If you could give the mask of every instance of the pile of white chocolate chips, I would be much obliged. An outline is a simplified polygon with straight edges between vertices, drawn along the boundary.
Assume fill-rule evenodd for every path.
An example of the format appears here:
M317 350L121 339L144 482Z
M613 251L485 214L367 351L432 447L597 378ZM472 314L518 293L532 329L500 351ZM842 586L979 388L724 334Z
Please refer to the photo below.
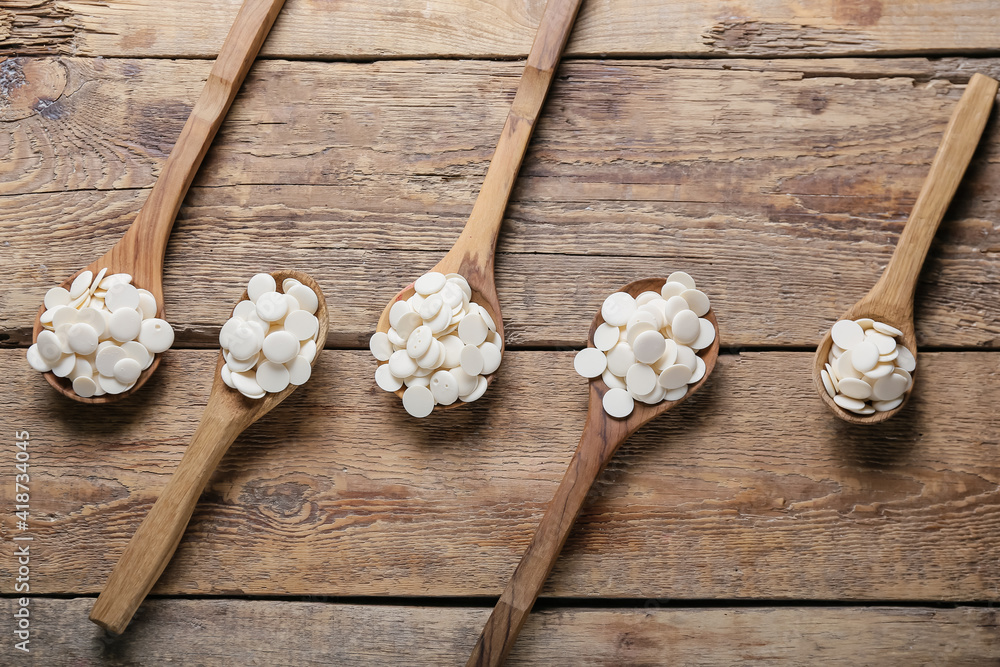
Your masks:
M169 322L155 317L158 305L152 293L131 285L132 276L124 273L106 275L108 269L102 269L95 277L91 271L85 271L75 278L69 290L62 287L51 288L44 297L45 310L40 319L43 329L27 352L27 359L32 368L41 372L51 371L58 377L69 379L75 393L84 398L125 392L133 386L142 372L152 364L155 355L168 349L173 344L174 334Z
M302 385L309 379L317 348L319 321L315 314L319 306L318 296L311 288L292 278L285 279L282 284L282 291L278 293L275 279L268 273L258 273L250 279L247 289L248 298L235 306L231 317L221 329L219 338L225 361L220 371L223 382L250 399L261 399L269 392L274 393L282 391L290 385Z
M594 346L582 350L575 356L574 367L578 373L587 378L601 377L609 389L603 397L603 410L613 417L624 418L633 412L635 400L654 406L664 400L675 401L684 397L690 384L699 382L706 373L706 363L695 353L710 346L716 338L716 331L711 321L703 317L710 309L710 301L686 272L675 272L669 276L659 292L647 291L635 297L623 292L612 293L604 302L601 311L604 321L594 332Z
M867 318L855 320L840 320L833 325L831 332L833 342L825 368L820 374L824 387L835 403L846 410L863 415L892 410L902 404L903 396L912 386L912 374L915 369L916 361L911 351L896 340L903 333L890 325Z
M375 374L376 384L389 393L407 386L402 398L404 409L415 418L430 415L436 405L449 405L458 400L466 402L475 401L483 395L488 385L486 376L497 370L501 361L503 344L494 320L483 307L471 301L472 293L468 283L462 275L430 272L414 281L415 292L408 300L394 302L389 313L389 328L387 332L375 332L370 341L371 352L380 363Z

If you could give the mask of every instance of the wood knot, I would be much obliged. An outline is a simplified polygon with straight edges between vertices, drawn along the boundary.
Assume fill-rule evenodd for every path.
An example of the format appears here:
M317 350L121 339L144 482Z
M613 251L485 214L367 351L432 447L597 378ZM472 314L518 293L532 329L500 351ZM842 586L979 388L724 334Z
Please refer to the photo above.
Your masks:
M63 114L58 103L66 87L67 77L65 68L59 60L51 58L9 58L0 62L0 121L17 121L37 113L46 118L58 118Z
M809 91L801 91L796 97L793 103L796 107L804 110L814 115L820 114L825 110L828 105L828 98L818 91L813 90Z
M837 0L833 6L833 17L836 22L849 25L868 26L876 24L883 15L883 3L879 0Z
M720 22L710 27L702 36L703 43L714 50L728 51L733 50L745 50L751 47L762 32L761 26L757 22L749 20L735 20L737 21Z
M254 480L247 483L239 497L240 503L252 507L258 507L263 514L276 518L283 519L299 516L305 510L307 516L312 513L312 508L306 497L312 488L305 483L288 481L274 484L270 484L262 480Z

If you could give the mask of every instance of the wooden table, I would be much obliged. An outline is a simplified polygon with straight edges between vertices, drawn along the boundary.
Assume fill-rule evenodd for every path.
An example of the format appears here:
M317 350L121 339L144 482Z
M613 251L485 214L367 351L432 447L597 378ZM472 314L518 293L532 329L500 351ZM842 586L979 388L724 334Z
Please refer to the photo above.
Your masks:
M395 397L376 389L367 341L384 302L449 248L472 206L544 4L543 0L289 0L204 164L174 228L166 266L166 310L178 336L155 379L125 404L94 408L60 399L23 361L34 311L45 290L112 246L135 215L191 108L240 0L4 1L1 16L0 79L0 326L4 436L1 661L46 664L462 664L544 510L578 439L587 393L571 362L604 295L632 279L686 269L713 298L725 352L703 393L632 437L600 479L509 663L547 665L773 662L841 664L985 664L1000 661L1000 383L1000 128L995 115L930 254L917 304L921 379L906 411L884 426L860 429L835 421L816 397L810 376L812 348L835 317L867 290L887 262L963 85L974 71L1000 77L1000 19L994 1L833 0L820 3L587 0L521 173L501 236L496 270L510 346L495 386L476 404L423 420L408 419ZM209 389L219 325L253 271L301 269L317 277L330 300L332 328L313 380L237 442L210 483L171 565L125 635L112 639L86 620L93 598L184 452ZM30 534L31 654L14 651L15 535ZM15 431L30 431L31 485L29 530L19 532L13 512Z

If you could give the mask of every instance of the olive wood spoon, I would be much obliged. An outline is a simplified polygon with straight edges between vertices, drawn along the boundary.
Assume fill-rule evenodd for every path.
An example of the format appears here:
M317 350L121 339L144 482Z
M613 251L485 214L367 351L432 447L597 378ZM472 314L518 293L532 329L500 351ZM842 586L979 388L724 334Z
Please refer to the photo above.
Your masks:
M244 430L278 405L297 388L293 384L279 393L267 393L262 399L250 399L225 384L221 377L221 369L225 361L220 349L210 396L199 424L175 472L125 549L91 611L90 620L113 633L123 632L137 609L163 571L176 549L194 510L197 501L213 472L232 443ZM319 304L316 314L319 324L314 365L325 343L329 322L327 305L318 284L308 275L294 271L279 271L272 273L280 292L283 279L294 278L317 293ZM248 297L245 290L241 300Z
M198 99L139 214L119 241L102 257L75 273L61 284L67 290L78 275L89 270L96 276L101 269L108 269L108 274L127 273L133 277L133 285L152 292L157 304L156 317L164 319L162 275L165 250L176 215L196 173L285 0L244 0ZM60 393L81 403L104 404L120 400L140 389L159 366L161 355L157 354L149 368L143 371L130 389L119 394L108 394L87 398L77 395L67 378L58 378L51 371L44 373L46 380ZM36 316L33 328L33 341L43 329L39 318L45 311L44 304Z
M466 277L472 292L472 300L485 308L495 323L505 350L504 329L494 276L494 258L496 245L505 210L532 133L577 14L582 0L548 0L514 98L481 189L469 218L459 238L450 250L430 271L446 274L456 273ZM377 324L377 332L389 332L389 313L393 304L400 300L406 300L416 292L411 282L387 304ZM458 401L448 406L436 406L436 409L446 409L463 403ZM492 382L495 372L486 376L487 382ZM396 392L401 398L405 387Z
M865 296L841 315L840 319L870 318L890 325L902 332L902 345L917 357L917 348L914 323L914 296L920 272L937 229L955 193L983 132L998 88L996 80L977 73L972 76L947 125L940 145L893 255L879 280ZM890 418L901 410L912 392L912 385L903 395L903 401L895 409L863 415L848 411L836 404L823 385L821 372L827 362L833 341L829 329L818 346L814 362L814 382L821 399L838 418L853 424L877 424ZM915 383L917 370L912 376Z
M502 664L513 645L542 587L553 567L593 483L622 443L641 426L685 400L703 385L715 367L719 350L718 322L711 309L705 316L716 327L716 337L711 345L699 353L706 365L704 377L689 388L685 396L676 401L649 405L636 401L633 412L624 419L613 418L604 412L602 400L608 388L600 376L589 380L589 404L584 431L566 472L527 549L489 618L467 663L469 667ZM646 278L629 284L619 290L637 296L645 291L659 291L665 282L664 278ZM594 347L594 333L604 320L599 312L591 325L587 347Z

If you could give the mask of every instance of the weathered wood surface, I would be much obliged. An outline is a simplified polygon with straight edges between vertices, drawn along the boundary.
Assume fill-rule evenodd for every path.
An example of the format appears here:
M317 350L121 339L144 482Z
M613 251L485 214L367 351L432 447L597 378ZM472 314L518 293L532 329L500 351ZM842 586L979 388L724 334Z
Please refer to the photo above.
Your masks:
M1000 482L997 354L984 352L926 353L918 359L921 380L902 415L880 427L851 427L830 416L812 389L810 352L773 352L723 356L709 383L693 399L639 431L620 451L599 480L542 595L699 599L996 600L1000 577ZM497 596L523 551L576 446L584 416L586 385L572 370L572 352L510 351L490 392L478 403L424 420L413 420L368 378L376 366L366 352L327 350L308 385L236 441L210 482L183 540L154 594ZM23 350L0 351L12 388L0 398L10 428L32 431L32 532L40 558L32 564L33 593L96 593L178 462L206 398L215 355L207 351L171 350L152 382L128 401L102 410L76 404L56 394L22 362ZM0 559L0 579L11 581L11 559ZM0 485L0 502L11 503L12 484ZM3 518L9 535L14 517Z
M726 345L813 345L833 317L868 289L888 260L963 83L969 72L996 61L908 59L779 61L774 71L755 61L673 61L565 62L530 149L501 234L497 285L513 346L579 345L599 300L607 291L636 278L686 267L709 289L721 317ZM211 344L225 308L250 272L288 266L312 272L336 298L331 345L364 346L385 301L450 247L470 212L521 67L518 63L463 63L460 75L446 62L308 63L278 61L257 63L205 163L175 227L167 257L166 308L183 346ZM104 252L129 224L182 125L210 63L197 61L46 59L12 60L29 82L15 91L0 141L10 159L0 162L2 257L9 280L37 287L0 293L0 338L23 345L43 290ZM918 339L921 346L998 346L1000 319L990 293L1000 281L1000 227L1000 128L994 118L931 252L918 302ZM566 307L566 290L588 300L572 313Z
M748 660L827 663L984 664L1000 661L996 614L992 608L795 607L661 608L662 599L1000 602L999 353L968 350L1000 347L996 291L1000 281L1000 129L996 114L931 251L917 303L918 343L962 351L921 354L921 383L903 415L878 429L853 429L827 415L811 387L809 351L835 316L867 290L888 260L954 104L973 71L1000 78L1000 19L993 0L607 1L586 0L500 233L497 281L511 348L494 388L478 404L418 423L369 380L375 364L364 351L326 351L313 382L236 443L217 472L157 593L210 599L150 599L127 635L112 641L85 620L94 598L33 599L36 664L243 663L290 664L461 664L563 474L582 424L586 390L563 346L577 346L606 291L640 277L688 269L713 296L726 346L801 349L727 355L695 401L636 434L601 478L543 594L558 601L530 617L510 664L731 664ZM126 404L96 410L58 397L24 364L23 349L0 351L8 378L0 395L7 428L32 430L33 595L95 595L179 460L207 397L214 352L182 348L213 347L222 318L252 272L294 267L314 274L330 297L333 347L364 347L384 302L449 248L470 213L522 65L544 6L540 0L325 1L289 0L181 211L167 257L166 308L179 336L156 378ZM176 138L241 1L5 0L0 17L0 346L24 346L43 290L106 251L132 221ZM483 606L348 605L322 596L360 596L477 597ZM572 608L583 597L648 599L636 608ZM314 601L248 601L241 596L284 594ZM12 560L0 558L0 580L10 581ZM0 483L0 502L9 507L11 487Z
M797 57L814 55L996 52L1000 28L993 0L827 0L805 3L782 0L743 2L688 0L666 3L659 0L586 1L568 49L568 55L687 55ZM354 59L420 57L519 57L527 53L545 3L534 0L397 0L389 2L290 0L265 47L264 56L318 59ZM237 11L241 0L206 3L196 0L172 0L169 12L156 0L119 0L107 3L88 0L8 0L0 12L0 50L24 54L53 53L91 56L214 57Z
M993 665L1000 657L1000 629L995 608L918 609L897 607L663 608L652 599L637 608L583 609L556 607L533 612L508 661L508 665L731 665L751 661L853 666L861 664L952 665ZM471 607L384 606L322 602L148 599L125 635L113 638L86 621L91 598L64 599L34 599L31 605L35 634L30 645L35 664L62 665L97 664L109 666L144 664L339 665L395 664L434 665L461 664L489 610ZM13 600L1 601L5 617L14 611Z

